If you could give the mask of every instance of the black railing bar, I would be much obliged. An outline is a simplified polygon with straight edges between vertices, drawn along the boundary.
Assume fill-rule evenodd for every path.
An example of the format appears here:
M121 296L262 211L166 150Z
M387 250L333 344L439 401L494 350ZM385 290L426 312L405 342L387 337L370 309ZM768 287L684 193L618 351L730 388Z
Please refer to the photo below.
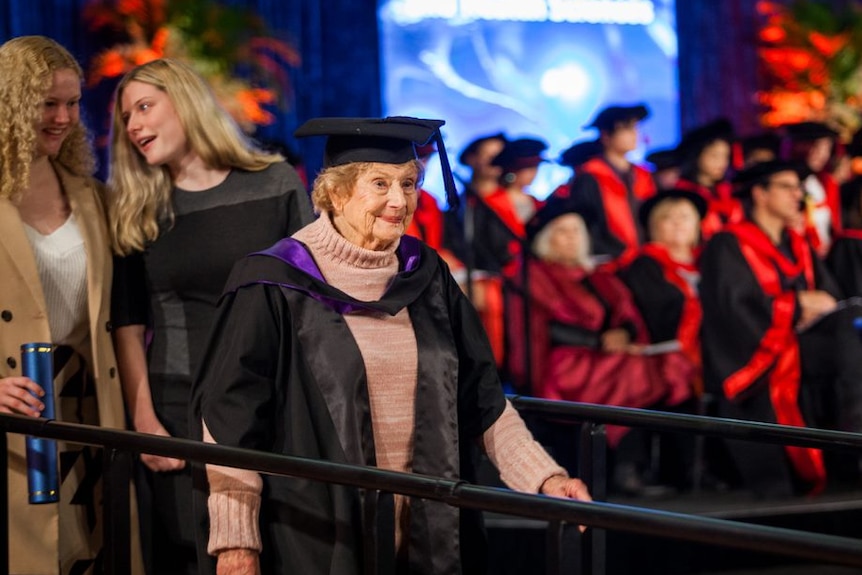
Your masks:
M573 422L586 421L635 427L643 427L670 432L689 432L732 439L839 450L862 451L862 434L805 427L798 427L769 423L708 416L673 413L653 410L543 399L509 394L509 399L518 411L538 413Z
M319 481L402 494L445 502L451 505L540 519L555 520L604 528L792 556L838 564L862 567L862 544L854 539L668 512L601 502L589 503L514 492L507 489L471 485L467 483L408 473L288 456L125 431L4 414L0 414L0 426L12 432L148 453L253 470L272 474L297 476Z

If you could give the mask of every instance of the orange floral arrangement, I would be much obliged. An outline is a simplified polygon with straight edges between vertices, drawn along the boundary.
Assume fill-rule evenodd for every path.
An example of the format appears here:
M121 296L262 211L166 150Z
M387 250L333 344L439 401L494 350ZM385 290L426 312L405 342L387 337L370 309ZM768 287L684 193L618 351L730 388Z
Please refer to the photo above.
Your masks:
M84 19L92 33L110 33L118 42L95 56L88 69L88 83L93 86L106 79L119 77L136 66L163 57L178 59L188 63L207 79L221 103L244 129L250 132L258 125L266 125L274 122L274 116L266 107L285 101L291 85L285 68L300 64L299 53L286 42L270 35L261 19L249 11L222 5L213 0L90 0L84 9Z
M758 55L768 88L758 93L758 99L765 109L761 119L764 126L777 126L788 123L811 120L825 122L838 130L846 142L862 124L860 105L862 101L862 11L855 2L847 2L842 6L820 0L796 0L788 4L762 0L757 3L757 11L765 20L759 31Z

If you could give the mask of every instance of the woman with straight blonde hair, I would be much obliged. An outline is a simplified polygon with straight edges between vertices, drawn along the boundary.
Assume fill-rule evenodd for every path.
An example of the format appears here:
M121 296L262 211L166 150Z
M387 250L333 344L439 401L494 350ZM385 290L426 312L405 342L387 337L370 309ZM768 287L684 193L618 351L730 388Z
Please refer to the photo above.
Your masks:
M199 364L217 302L233 263L244 255L263 249L312 220L309 198L296 171L279 156L255 148L217 101L205 81L186 64L162 58L131 70L117 86L112 123L110 174L110 219L114 248L119 255L115 280L113 318L120 373L133 426L137 431L165 436L188 437L187 410L191 382ZM191 476L184 461L142 453L141 496L152 516L142 518L143 540L153 574L197 572L191 510Z
M112 261L102 184L91 177L96 163L80 113L82 70L71 54L53 40L42 36L19 36L0 46L0 122L5 132L0 145L0 311L0 412L39 417L51 399L56 420L115 428L125 427L123 404L109 326ZM28 504L27 461L24 436L9 434L6 456L8 468L8 536L9 562L4 573L77 574L102 574L103 546L101 448L57 442L60 481L56 502ZM54 371L53 397L45 397L46 390L21 372L21 344L42 342L51 346ZM132 526L134 573L142 572L135 521Z

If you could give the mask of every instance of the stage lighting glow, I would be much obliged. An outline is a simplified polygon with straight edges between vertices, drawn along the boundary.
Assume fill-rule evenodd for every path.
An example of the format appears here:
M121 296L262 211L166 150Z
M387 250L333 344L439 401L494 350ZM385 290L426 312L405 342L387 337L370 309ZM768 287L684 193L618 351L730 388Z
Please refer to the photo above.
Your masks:
M576 103L583 99L593 87L590 77L581 65L575 63L569 63L562 66L546 70L542 76L540 84L542 92L550 97L557 98L567 103Z
M434 2L423 0L394 0L387 3L388 16L400 24L416 23L426 19L453 19L463 21L480 20L589 23L594 24L615 24L648 25L656 19L652 0L445 0Z
M466 144L477 136L501 131L512 137L540 137L548 143L547 159L553 160L543 163L529 192L542 199L571 177L571 169L553 162L572 142L598 136L593 129L584 129L600 107L614 103L646 102L652 114L641 126L641 146L629 156L639 162L649 147L671 147L677 143L679 130L676 63L675 0L379 0L383 114L445 119L443 134L455 172L463 178L468 175L455 159ZM442 181L437 162L430 162L424 187L444 204Z

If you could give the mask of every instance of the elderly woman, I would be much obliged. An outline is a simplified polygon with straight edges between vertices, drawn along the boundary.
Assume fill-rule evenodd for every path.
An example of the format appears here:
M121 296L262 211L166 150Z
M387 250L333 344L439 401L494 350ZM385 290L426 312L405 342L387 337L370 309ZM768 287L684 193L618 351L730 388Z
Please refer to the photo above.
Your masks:
M529 262L530 341L532 358L532 394L546 398L640 408L652 407L678 395L680 390L669 388L659 372L655 358L641 355L648 338L642 319L626 286L612 273L594 267L590 257L589 237L584 217L570 209L563 200L551 200L537 214L528 227L536 259ZM627 434L624 428L614 427L608 429L608 444L617 449L618 471L617 486L623 492L633 494L642 490L637 468L645 459L640 434ZM514 305L510 317L510 338L513 342L513 373L516 383L523 384L523 355L526 347L520 305Z
M316 178L312 197L320 218L266 251L248 256L236 266L221 301L212 337L193 392L192 420L201 423L204 440L220 444L455 479L473 479L469 450L477 444L484 448L508 485L520 491L590 499L584 483L570 478L533 439L501 391L493 357L477 315L436 252L404 233L414 211L422 172L413 148L436 134L441 161L445 161L438 130L442 122L409 118L366 119L324 118L307 122L296 136L328 135L324 169ZM218 573L343 573L362 573L362 546L372 534L361 531L360 491L347 487L209 466L209 553L217 556ZM474 515L441 503L396 497L394 541L379 542L393 547L399 570L412 573L480 572L479 548L468 539L478 533Z

